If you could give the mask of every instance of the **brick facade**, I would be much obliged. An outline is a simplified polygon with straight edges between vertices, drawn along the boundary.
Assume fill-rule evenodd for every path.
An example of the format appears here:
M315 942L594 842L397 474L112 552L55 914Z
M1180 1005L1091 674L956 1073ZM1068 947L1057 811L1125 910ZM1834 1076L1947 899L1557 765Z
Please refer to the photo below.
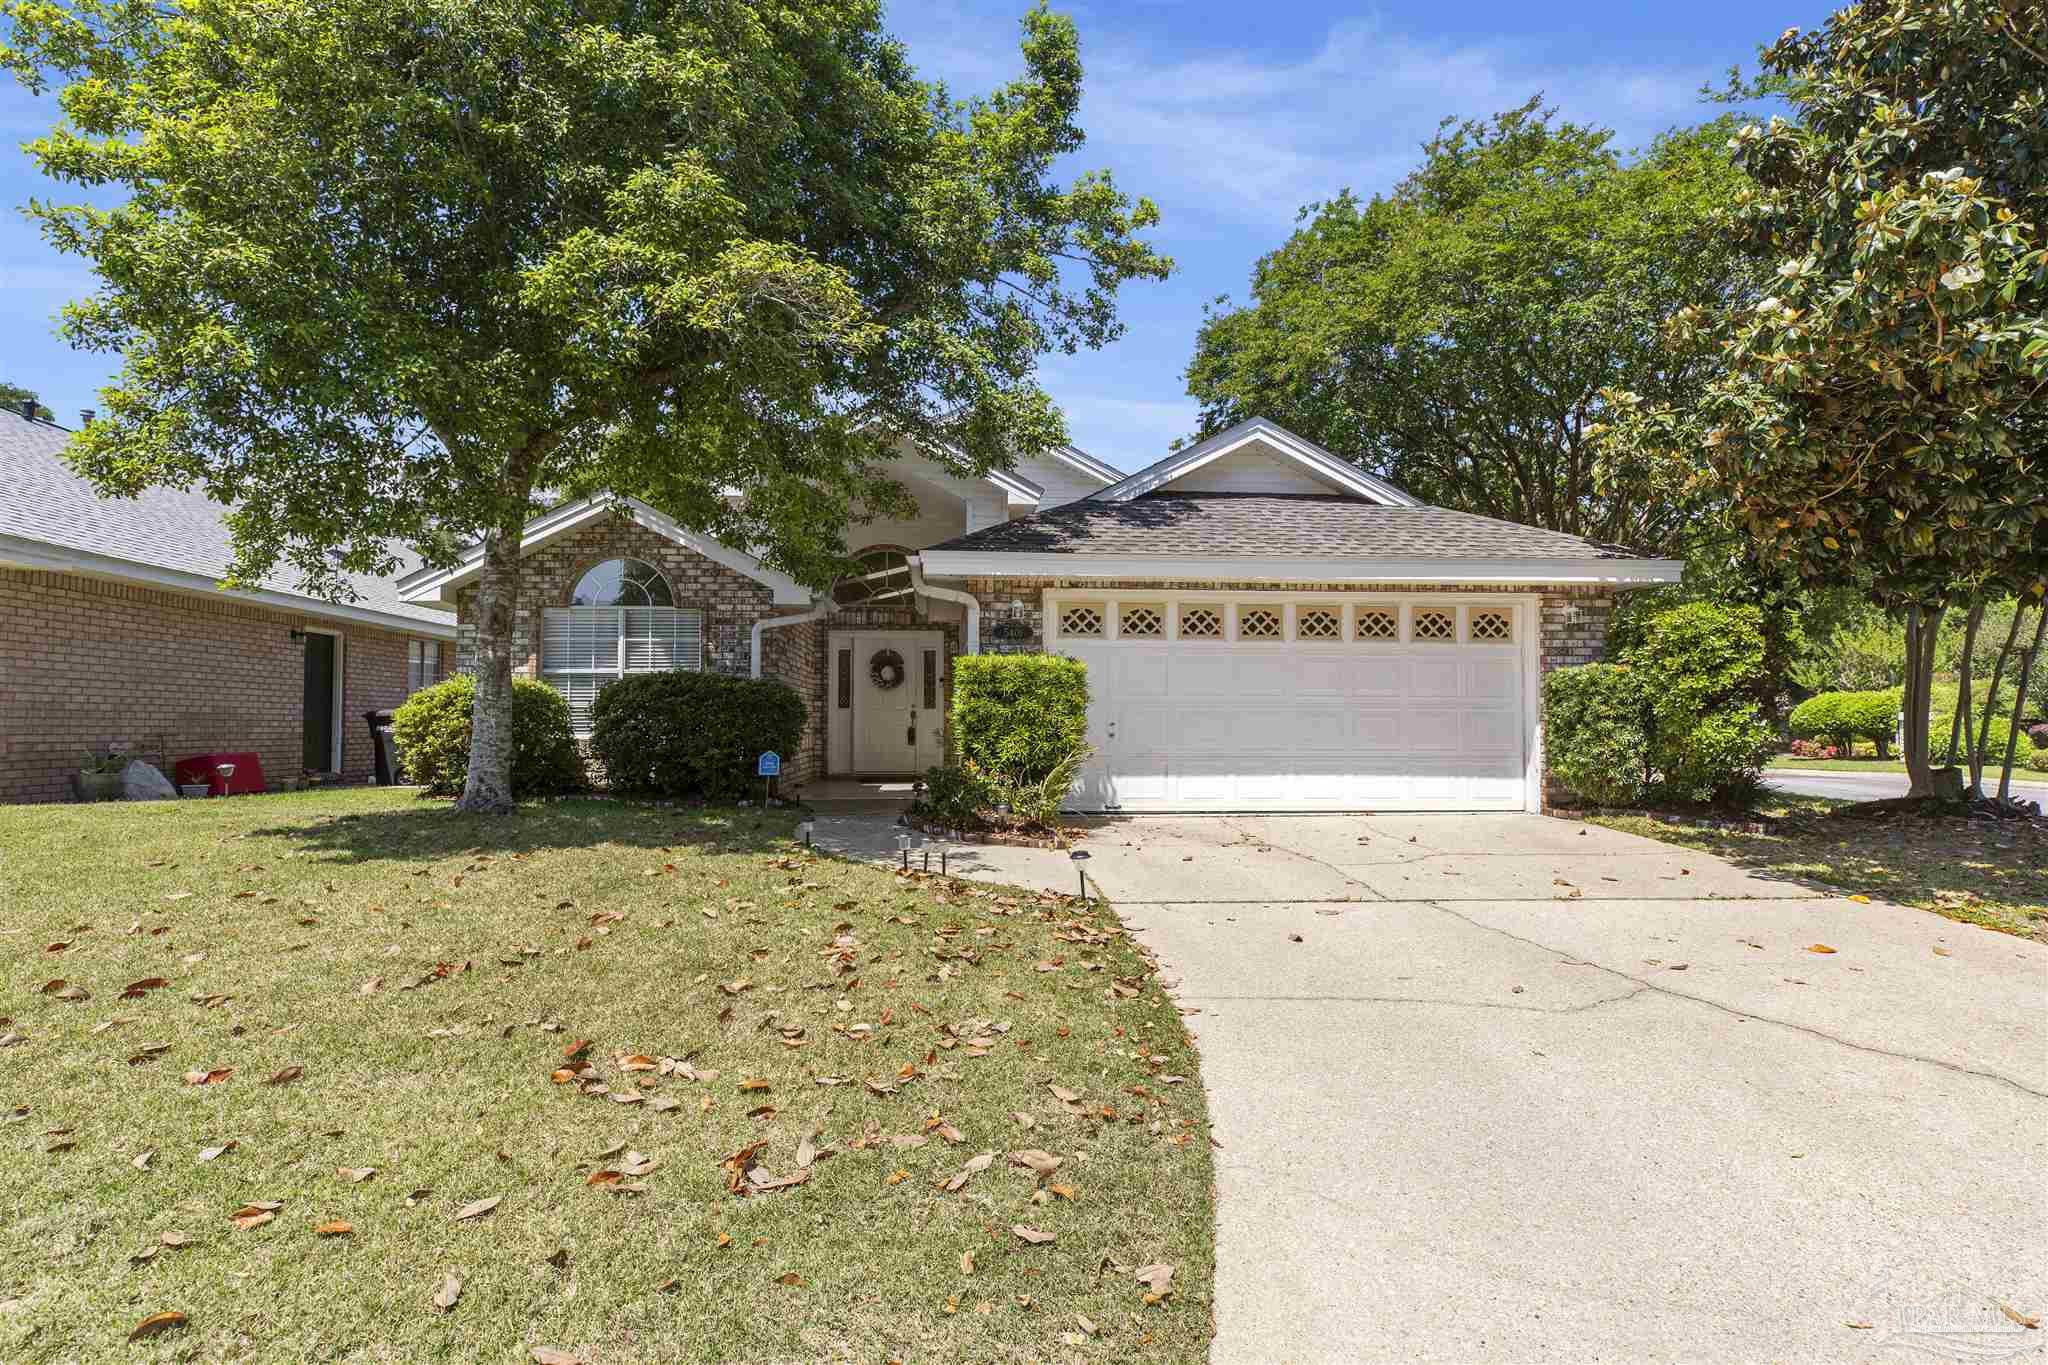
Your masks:
M299 777L303 767L303 647L290 633L308 627L339 632L343 638L343 778L366 781L374 763L362 712L395 706L407 695L409 639L430 638L238 602L226 597L189 595L65 574L0 570L0 801L69 800L71 777L87 754L114 745L156 762L209 751L254 750L272 787ZM444 643L441 652L444 672L454 652Z
M514 671L526 676L539 675L542 610L567 605L576 582L592 567L611 558L630 557L652 564L668 578L676 604L703 610L707 669L744 677L751 669L751 632L756 621L801 613L802 608L775 606L771 589L623 517L582 529L529 555L514 616ZM912 628L944 631L948 663L962 647L960 611L952 604L923 597L908 605L874 605L836 610L825 617L763 632L763 673L791 684L805 700L808 719L798 753L785 756L785 780L791 788L825 775L829 637L834 630ZM1357 586L1325 583L1104 581L1042 578L969 580L964 586L980 601L982 648L1035 650L1043 647L1042 591L1049 588L1101 591L1290 591L1359 593ZM1415 583L1373 586L1372 596L1443 596L1450 593L1538 594L1541 670L1599 660L1615 599L1612 589L1579 586L1477 585L1452 587ZM474 654L474 587L458 599L459 661L466 668ZM949 706L951 667L945 674Z

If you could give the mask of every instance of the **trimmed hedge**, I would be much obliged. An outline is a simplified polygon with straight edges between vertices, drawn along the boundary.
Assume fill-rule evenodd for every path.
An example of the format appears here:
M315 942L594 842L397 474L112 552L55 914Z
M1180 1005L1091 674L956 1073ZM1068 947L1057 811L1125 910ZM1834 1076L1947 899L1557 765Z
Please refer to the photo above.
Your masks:
M1543 692L1546 753L1551 774L1584 799L1600 805L1638 804L1649 790L1647 705L1641 681L1632 670L1618 665L1596 664L1554 670L1545 678Z
M412 694L394 713L393 738L406 777L435 795L457 795L465 787L470 751L476 682L470 674L458 674ZM521 799L578 791L584 786L583 762L571 730L570 713L565 699L552 687L535 679L513 678L512 748L511 779L514 796Z
M780 680L742 678L703 672L675 671L628 675L604 685L592 705L589 747L613 790L721 800L739 798L757 790L756 761L765 750L791 756L800 745L807 712L799 693Z
M964 655L953 660L954 688L950 719L951 742L960 761L1018 788L1041 784L1086 749L1089 690L1085 666L1076 660L1054 655Z
M1793 734L1801 738L1824 738L1846 749L1852 740L1860 738L1875 741L1881 754L1897 732L1901 711L1901 696L1895 690L1848 692L1826 692L1816 695L1793 709L1788 722Z

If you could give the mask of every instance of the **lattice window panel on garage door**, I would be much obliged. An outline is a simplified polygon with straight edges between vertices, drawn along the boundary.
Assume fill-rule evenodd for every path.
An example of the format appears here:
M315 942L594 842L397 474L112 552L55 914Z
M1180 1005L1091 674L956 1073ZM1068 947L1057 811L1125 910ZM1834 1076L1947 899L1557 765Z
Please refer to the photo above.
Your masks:
M1212 607L1181 607L1179 618L1179 635L1181 639L1219 639L1223 633L1223 624L1220 610Z
M1358 609L1354 628L1355 638L1362 641L1396 641L1399 636L1399 625L1397 612L1392 608L1363 607Z
M1454 640L1456 636L1455 616L1447 609L1419 608L1414 612L1411 639L1419 641L1445 641Z
M1317 607L1297 608L1297 638L1304 640L1336 640L1342 637L1342 616L1336 609Z
M1103 634L1104 620L1102 610L1097 606L1078 605L1065 608L1059 618L1059 627L1062 635L1078 637L1099 637Z
M1261 607L1240 608L1238 624L1238 638L1243 639L1280 639L1284 631L1280 610Z
M1469 614L1468 639L1476 643L1503 643L1512 642L1512 613L1505 609L1475 609Z
M1161 608L1154 606L1125 606L1120 609L1119 620L1119 637L1124 638L1159 638L1165 635L1165 619Z

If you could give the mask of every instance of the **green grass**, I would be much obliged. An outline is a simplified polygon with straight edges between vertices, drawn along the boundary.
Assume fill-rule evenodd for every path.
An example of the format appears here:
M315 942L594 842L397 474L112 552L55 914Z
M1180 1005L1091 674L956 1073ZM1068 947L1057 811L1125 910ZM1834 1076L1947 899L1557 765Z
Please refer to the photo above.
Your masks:
M1766 765L1772 769L1835 772L1874 772L1903 774L1906 770L1903 763L1893 760L1839 758L1830 760L1800 757L1788 754L1779 754L1769 758Z
M544 1345L586 1361L1203 1360L1210 1332L1213 1247L1212 1167L1198 1064L1178 1015L1106 907L822 860L790 845L787 818L573 800L530 807L505 822L468 819L403 793L359 790L200 803L0 808L0 904L7 904L2 1032L26 1037L0 1050L10 1121L0 1128L10 1187L0 1244L0 1360L527 1360ZM823 1149L806 1184L740 1198L720 1161L757 1142L760 1173L791 1176L806 1136ZM586 1183L620 1144L655 1161L636 1195ZM550 1079L579 1039L607 1095ZM1149 1307L1132 1269L1173 1264L1172 1295ZM161 1310L185 1314L183 1325L131 1347L128 1331ZM676 1059L716 1080L623 1068L631 1055ZM1023 1148L1063 1159L1045 1182L1006 1157ZM239 1229L229 1215L256 1200L279 1204L268 1224ZM940 1187L980 1152L995 1159L955 1194ZM462 1282L452 1311L429 1302L449 1275ZM91 993L76 1003L42 989L60 978ZM192 1086L185 1073L230 1067L226 1082ZM154 976L169 983L124 1000L123 985ZM456 1211L490 1197L495 1211L461 1222ZM1029 1246L1013 1224L1057 1236Z
M1870 896L2039 941L2048 941L2048 827L2037 821L1985 821L1904 813L1874 814L1843 801L1774 796L1761 803L1758 812L1778 818L1773 833L1759 834L1695 827L1646 816L1589 816L1591 822L1718 855L1762 874L1815 888Z

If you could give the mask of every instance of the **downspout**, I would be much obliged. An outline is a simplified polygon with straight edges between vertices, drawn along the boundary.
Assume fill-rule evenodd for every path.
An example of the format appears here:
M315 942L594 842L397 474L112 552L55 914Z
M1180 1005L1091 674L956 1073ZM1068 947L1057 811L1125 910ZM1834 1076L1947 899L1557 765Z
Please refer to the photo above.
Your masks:
M966 609L966 622L962 644L964 654L979 654L979 637L980 605L978 599L964 590L932 586L924 578L920 557L911 557L909 563L912 586L917 594L962 604Z
M754 623L751 633L751 678L759 680L762 676L764 631L773 628L780 628L819 620L829 613L835 605L829 595L821 603L802 613L761 619Z

